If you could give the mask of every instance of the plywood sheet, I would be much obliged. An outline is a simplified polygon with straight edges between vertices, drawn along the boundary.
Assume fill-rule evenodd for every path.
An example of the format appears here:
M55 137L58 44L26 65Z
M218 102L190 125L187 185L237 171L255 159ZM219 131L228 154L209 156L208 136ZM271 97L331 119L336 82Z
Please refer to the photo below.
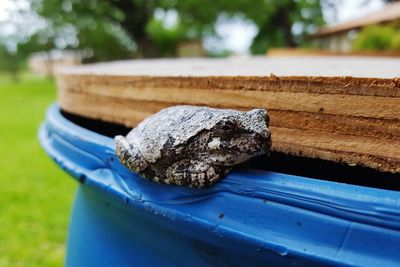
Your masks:
M400 60L387 58L329 57L287 58L261 58L207 59L174 59L123 61L89 65L64 69L58 76L58 101L63 109L72 113L84 116L122 124L133 127L144 118L165 107L178 104L205 105L212 107L246 109L261 107L268 109L271 119L271 125L274 150L291 154L362 165L390 172L400 172L400 70Z

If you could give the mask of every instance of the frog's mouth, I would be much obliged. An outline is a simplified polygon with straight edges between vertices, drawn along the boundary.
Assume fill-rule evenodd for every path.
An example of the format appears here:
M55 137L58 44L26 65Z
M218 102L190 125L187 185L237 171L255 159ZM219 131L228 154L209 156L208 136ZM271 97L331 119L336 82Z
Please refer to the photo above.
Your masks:
M251 158L247 154L246 156L242 155L222 154L217 154L213 155L210 155L209 160L216 165L231 166L233 166L243 162Z
M243 162L253 157L261 155L269 152L271 147L271 140L269 131L266 131L265 134L254 133L241 133L240 136L237 136L226 139L223 137L215 137L210 140L207 145L208 148L206 158L211 162L217 165L232 166Z

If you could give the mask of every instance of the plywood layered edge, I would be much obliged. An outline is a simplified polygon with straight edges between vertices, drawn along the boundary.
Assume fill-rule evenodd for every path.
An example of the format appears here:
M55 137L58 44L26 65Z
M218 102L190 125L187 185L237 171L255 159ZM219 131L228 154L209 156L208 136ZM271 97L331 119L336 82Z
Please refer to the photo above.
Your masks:
M280 77L273 76L261 77L172 77L116 76L81 74L67 74L58 76L58 100L63 110L79 115L133 127L144 118L166 107L179 104L202 105L223 108L235 108L245 110L258 107L266 108L270 113L273 144L273 150L289 154L342 162L352 165L361 165L392 173L400 172L400 83L398 79L353 78L349 77Z

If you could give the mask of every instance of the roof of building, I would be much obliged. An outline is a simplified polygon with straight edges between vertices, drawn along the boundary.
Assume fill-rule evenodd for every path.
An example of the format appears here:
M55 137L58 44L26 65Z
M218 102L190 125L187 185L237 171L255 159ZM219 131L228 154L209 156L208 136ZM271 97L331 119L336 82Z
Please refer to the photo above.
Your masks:
M376 12L371 13L365 16L339 24L322 28L318 30L314 37L324 36L360 28L365 26L398 20L400 19L400 2L395 2L387 5L382 9Z

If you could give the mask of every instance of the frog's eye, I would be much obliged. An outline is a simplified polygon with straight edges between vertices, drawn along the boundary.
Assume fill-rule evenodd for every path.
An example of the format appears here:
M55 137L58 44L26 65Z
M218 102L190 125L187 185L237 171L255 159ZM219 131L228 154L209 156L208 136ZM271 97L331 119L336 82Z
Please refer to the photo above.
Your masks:
M218 126L218 130L222 133L230 133L234 130L236 126L235 123L228 121L225 121L221 122Z

